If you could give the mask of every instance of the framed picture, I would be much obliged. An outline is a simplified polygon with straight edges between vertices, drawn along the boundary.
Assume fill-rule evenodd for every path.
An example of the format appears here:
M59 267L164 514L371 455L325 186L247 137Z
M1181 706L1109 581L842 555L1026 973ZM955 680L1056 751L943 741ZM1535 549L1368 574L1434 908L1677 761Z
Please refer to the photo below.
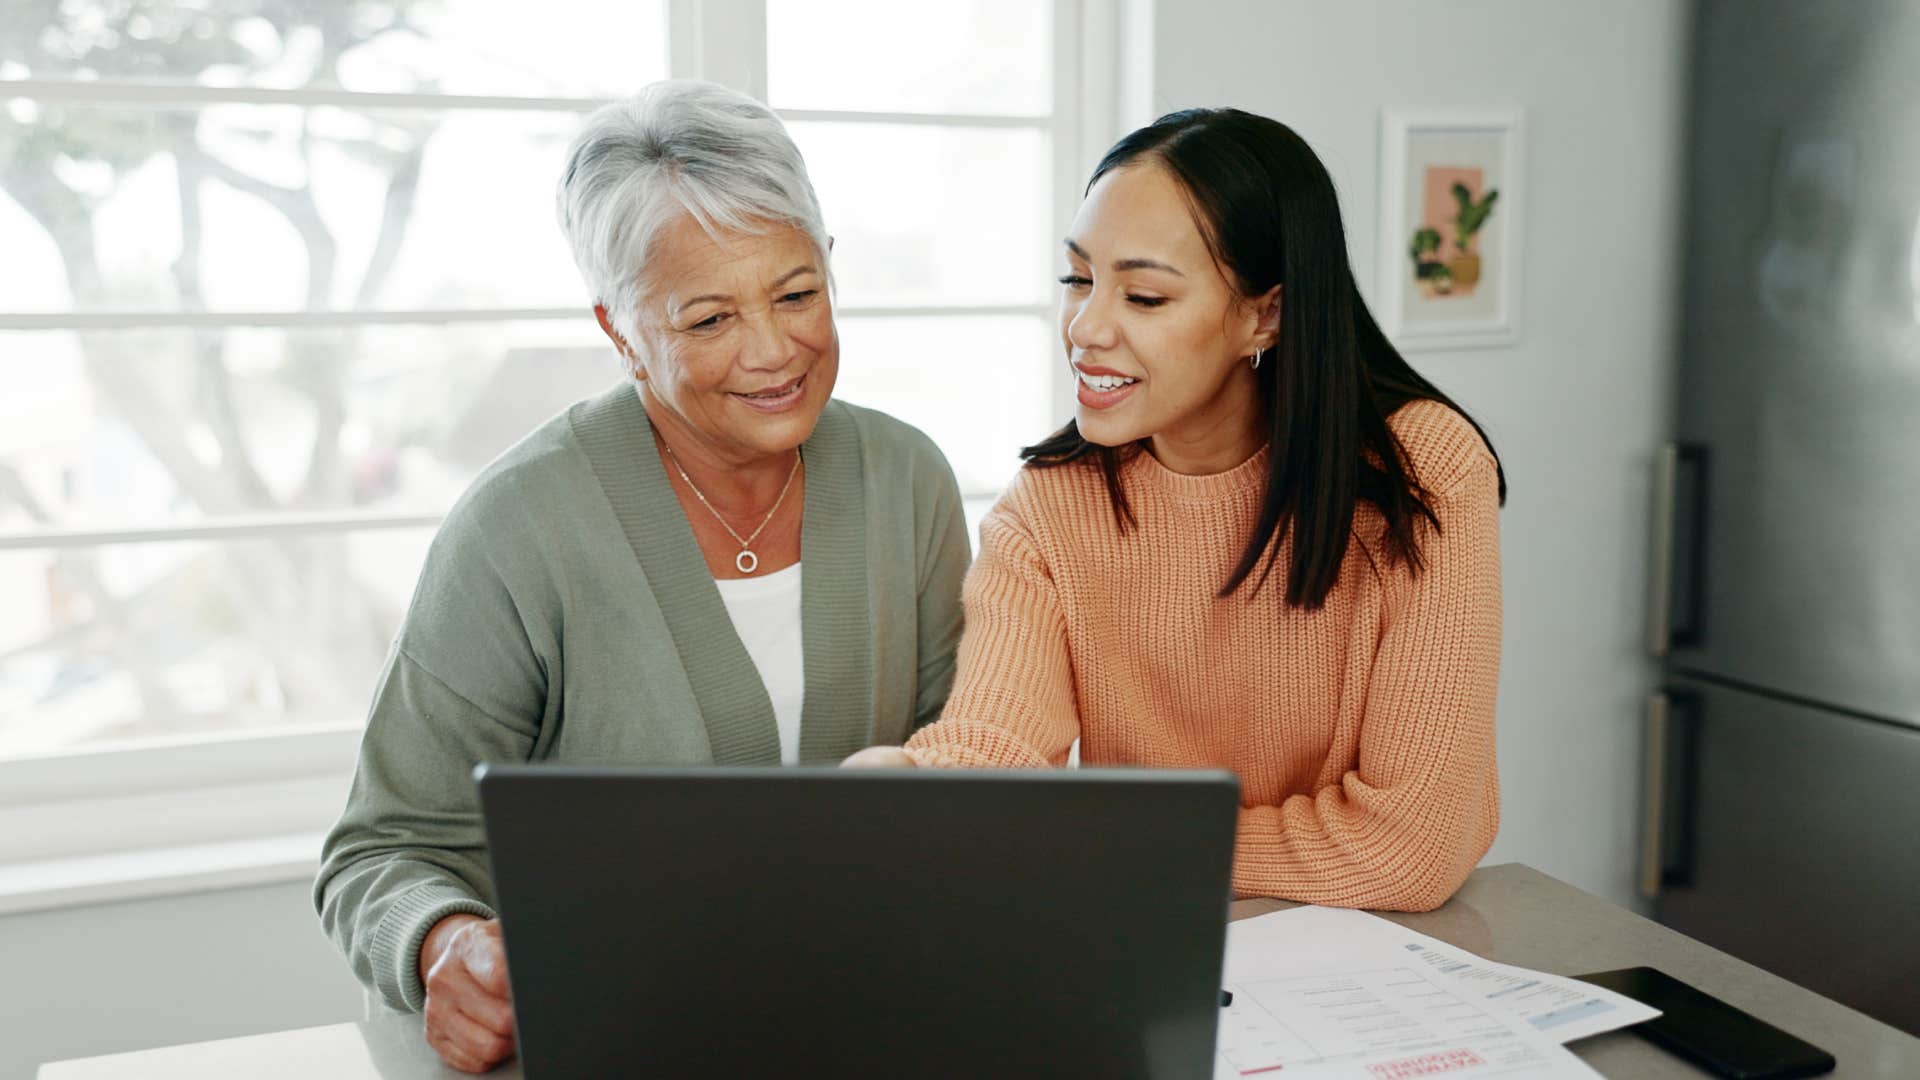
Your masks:
M1510 344L1517 340L1521 278L1519 265L1521 209L1525 188L1522 164L1522 113L1517 107L1389 110L1383 114L1379 318L1388 337L1402 350L1484 347Z

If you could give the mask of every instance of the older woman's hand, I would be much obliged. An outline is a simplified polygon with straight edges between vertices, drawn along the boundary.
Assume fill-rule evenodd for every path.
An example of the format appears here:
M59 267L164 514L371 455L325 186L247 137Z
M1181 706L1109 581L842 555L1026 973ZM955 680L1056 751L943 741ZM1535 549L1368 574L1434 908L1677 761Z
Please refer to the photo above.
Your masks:
M852 767L911 768L917 765L914 759L899 747L889 746L872 746L852 754L841 763L841 767Z
M504 948L498 920L456 913L438 921L424 939L419 964L426 989L425 1032L427 1041L446 1064L463 1072L480 1073L490 1070L515 1052L515 1035Z

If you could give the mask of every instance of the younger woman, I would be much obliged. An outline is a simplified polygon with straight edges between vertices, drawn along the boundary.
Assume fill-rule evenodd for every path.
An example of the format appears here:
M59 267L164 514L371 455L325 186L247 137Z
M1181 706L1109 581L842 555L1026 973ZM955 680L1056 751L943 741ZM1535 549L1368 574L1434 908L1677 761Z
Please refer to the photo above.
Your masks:
M1065 247L1061 325L1064 353L1078 380L1077 420L1024 454L1028 464L981 526L981 552L964 585L965 628L954 689L939 720L898 748L870 748L848 762L861 765L1062 766L1076 738L1085 764L1232 768L1243 783L1234 872L1235 892L1346 906L1425 911L1447 900L1487 850L1499 823L1493 718L1500 643L1499 511L1505 483L1497 457L1475 423L1398 355L1371 318L1354 284L1332 180L1306 144L1285 125L1232 109L1177 112L1121 140L1097 167Z

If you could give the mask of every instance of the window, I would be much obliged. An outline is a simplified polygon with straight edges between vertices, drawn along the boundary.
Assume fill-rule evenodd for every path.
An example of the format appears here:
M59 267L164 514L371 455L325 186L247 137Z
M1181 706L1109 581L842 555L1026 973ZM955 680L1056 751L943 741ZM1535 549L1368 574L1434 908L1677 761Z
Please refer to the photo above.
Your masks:
M607 385L619 369L584 307L584 292L551 214L560 158L584 110L668 74L713 78L763 96L786 118L808 161L832 233L843 360L837 396L892 412L927 430L946 450L977 515L1016 468L1014 450L1057 424L1067 392L1053 359L1049 270L1087 164L1088 63L1114 37L1099 4L979 0L937 6L781 0L548 0L535 22L514 6L426 0L314 0L277 4L129 0L36 5L0 26L0 477L0 821L60 783L143 790L324 775L343 783L370 693L438 517L484 463L569 402ZM234 830L321 828L337 806L337 787ZM65 850L108 850L126 839L110 828ZM48 854L0 839L0 861Z
M38 26L19 19L0 35L0 193L0 469L0 759L149 740L347 725L361 711L436 518L477 468L572 393L604 381L609 369L584 359L594 328L580 320L578 276L551 220L551 185L579 110L631 83L667 74L663 4L560 3L555 26L598 21L608 34L525 35L524 20L500 5L315 1L305 4L48 4Z

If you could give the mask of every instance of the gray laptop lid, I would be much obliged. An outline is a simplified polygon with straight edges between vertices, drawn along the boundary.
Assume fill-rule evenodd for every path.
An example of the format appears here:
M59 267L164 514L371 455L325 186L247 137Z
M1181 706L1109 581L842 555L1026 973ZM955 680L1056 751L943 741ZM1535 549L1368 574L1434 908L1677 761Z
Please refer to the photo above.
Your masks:
M478 778L526 1074L530 1077L769 1075L1210 1077L1239 789L1230 773L1137 770L995 771L483 766Z

